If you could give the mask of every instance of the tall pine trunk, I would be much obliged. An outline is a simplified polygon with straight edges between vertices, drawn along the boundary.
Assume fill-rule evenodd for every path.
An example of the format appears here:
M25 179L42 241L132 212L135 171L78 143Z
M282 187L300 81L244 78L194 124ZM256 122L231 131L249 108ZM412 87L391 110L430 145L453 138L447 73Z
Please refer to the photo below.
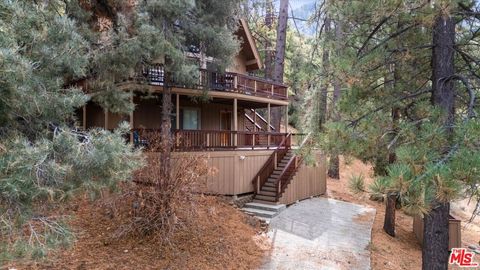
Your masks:
M279 83L283 83L285 54L286 40L287 29L288 21L288 0L281 0L277 27L277 32L276 45L274 66L273 75L273 80ZM276 107L271 109L271 123L279 133L280 130L280 125L282 112L281 107Z
M324 81L321 87L319 95L318 127L319 131L321 131L327 119L327 103L328 93L329 77L328 79L329 65L330 57L329 52L329 48L326 46L324 46L322 57L322 70ZM331 21L328 16L325 18L324 27L325 35L329 36L330 32L330 25Z
M337 103L340 98L341 92L341 83L339 77L335 76L333 84L333 96L330 110L333 121L340 121L341 119L340 115L337 109ZM329 177L335 179L340 179L340 169L339 154L332 154L329 165L328 174ZM343 38L343 34L342 23L338 20L335 25L335 33L336 53L338 56L341 52Z
M274 60L274 56L271 41L267 38L266 37L264 47L265 45L265 57L264 66L265 78L268 79L273 79ZM272 0L266 0L265 6L266 10L265 19L265 24L269 31L273 28L274 14L274 9L273 5Z
M454 75L454 53L455 31L455 23L453 19L447 15L441 14L436 19L433 31L432 77L432 88L433 92L431 100L432 104L441 108L443 112L443 119L447 132L451 134L453 130L454 116L455 112L454 105L454 88L452 80L444 80ZM449 203L439 201L435 199L432 203L432 209L424 218L424 231L422 257L422 270L444 270L448 269L448 262L449 252L448 248L449 236L448 230L449 216Z

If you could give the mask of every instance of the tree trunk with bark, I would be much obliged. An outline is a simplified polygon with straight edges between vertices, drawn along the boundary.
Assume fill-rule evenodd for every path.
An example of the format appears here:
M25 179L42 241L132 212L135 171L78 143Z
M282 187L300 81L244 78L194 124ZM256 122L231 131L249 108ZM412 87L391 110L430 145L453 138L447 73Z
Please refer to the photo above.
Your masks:
M335 76L333 84L333 96L330 110L331 114L332 120L336 121L340 121L341 119L339 112L337 110L337 103L340 98L341 92L341 83L339 77ZM339 171L340 167L338 154L333 154L330 158L328 173L328 177L335 179L340 179L340 175ZM338 20L335 25L335 41L337 49L336 53L337 55L341 54L342 43L343 39L343 34L342 23Z
M455 32L455 21L449 16L441 14L436 19L433 29L432 79L432 89L433 91L431 100L432 104L442 109L444 125L448 133L452 134L453 128L455 111L454 106L455 99L454 92L454 86L452 80L445 80L454 74L454 54ZM436 198L432 203L432 209L424 218L424 231L422 255L422 270L444 270L448 269L448 262L449 252L448 248L449 236L448 224L449 222L449 203L439 201Z
M397 195L394 193L389 193L387 194L386 203L386 209L384 222L384 226L383 228L386 233L393 237L395 237L395 219L396 207Z
M274 59L273 49L270 41L267 37L265 40L264 48L265 46L265 57L264 66L265 78L268 79L273 79ZM272 0L267 0L265 4L266 11L265 18L265 23L266 27L270 30L273 28L274 16L274 9L273 5Z
M320 132L327 120L327 107L328 89L329 81L328 77L330 56L329 53L329 49L326 45L323 50L322 61L322 66L324 81L323 85L321 86L319 98L319 109L318 126ZM331 27L330 29L331 20L326 16L324 24L324 30L326 35L330 34Z
M286 39L288 20L288 0L281 0L278 20L277 27L277 34L276 43L275 58L273 74L273 80L279 83L283 83L285 55ZM275 107L271 109L271 123L275 128L278 133L280 131L280 127L282 112L281 107Z
M172 108L171 93L171 87L169 87L167 82L165 82L162 97L162 104L161 127L161 147L160 151L161 169L160 173L162 182L167 184L170 180L171 174L171 151L172 147L171 122L171 116L170 118Z

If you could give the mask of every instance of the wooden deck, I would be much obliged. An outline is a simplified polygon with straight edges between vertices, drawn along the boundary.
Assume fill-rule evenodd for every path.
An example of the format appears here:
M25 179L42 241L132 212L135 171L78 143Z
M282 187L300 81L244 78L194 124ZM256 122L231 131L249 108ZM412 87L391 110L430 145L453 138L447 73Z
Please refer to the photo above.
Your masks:
M246 95L272 99L277 100L288 100L288 86L258 77L231 72L220 73L201 69L198 83L191 85L186 85L174 82L170 83L169 87L191 89L220 91L238 93ZM156 66L145 67L137 79L142 80L146 80L150 85L159 86L164 86L168 77L168 72L165 72L163 65L154 65Z

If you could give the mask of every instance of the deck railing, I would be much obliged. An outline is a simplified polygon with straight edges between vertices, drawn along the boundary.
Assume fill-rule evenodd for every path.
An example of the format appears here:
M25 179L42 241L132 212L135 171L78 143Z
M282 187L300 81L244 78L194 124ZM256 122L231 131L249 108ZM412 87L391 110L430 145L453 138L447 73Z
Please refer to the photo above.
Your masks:
M214 150L226 150L246 148L255 149L268 149L278 147L287 136L287 133L261 132L239 131L200 130L174 130L172 139L174 151L191 151ZM160 150L161 138L159 129L133 129L133 142L135 146L143 147L148 151L157 151ZM290 147L290 140L287 145Z
M219 73L203 69L200 69L200 74L198 83L189 86L174 82L176 80L166 72L163 65L156 65L143 68L141 76L150 84L163 86L168 77L173 87L185 88L208 89L219 91L229 91L236 92L248 95L252 95L284 100L288 99L287 88L285 85L261 78L247 75L230 72Z

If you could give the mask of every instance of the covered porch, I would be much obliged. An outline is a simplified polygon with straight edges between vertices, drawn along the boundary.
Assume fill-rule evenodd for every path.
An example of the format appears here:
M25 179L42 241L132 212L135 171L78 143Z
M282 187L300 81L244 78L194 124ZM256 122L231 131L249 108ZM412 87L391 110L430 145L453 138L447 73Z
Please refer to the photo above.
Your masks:
M232 98L220 96L211 97L207 102L202 102L198 99L184 93L183 89L177 89L183 91L174 91L172 95L171 125L173 137L174 151L207 151L230 150L266 150L277 147L281 143L289 145L295 145L297 141L301 141L301 135L287 137L288 118L287 111L287 106L276 100L254 100L249 96L245 98ZM92 102L83 107L83 112L79 119L84 129L95 127L102 127L110 130L116 128L120 122L125 121L130 123L131 131L128 139L134 144L146 148L154 148L160 137L162 106L162 94L157 92L146 94L137 91L130 101L135 105L135 110L128 115L121 115L106 111ZM271 124L271 111L272 107L283 107L283 125L282 130L276 130Z

